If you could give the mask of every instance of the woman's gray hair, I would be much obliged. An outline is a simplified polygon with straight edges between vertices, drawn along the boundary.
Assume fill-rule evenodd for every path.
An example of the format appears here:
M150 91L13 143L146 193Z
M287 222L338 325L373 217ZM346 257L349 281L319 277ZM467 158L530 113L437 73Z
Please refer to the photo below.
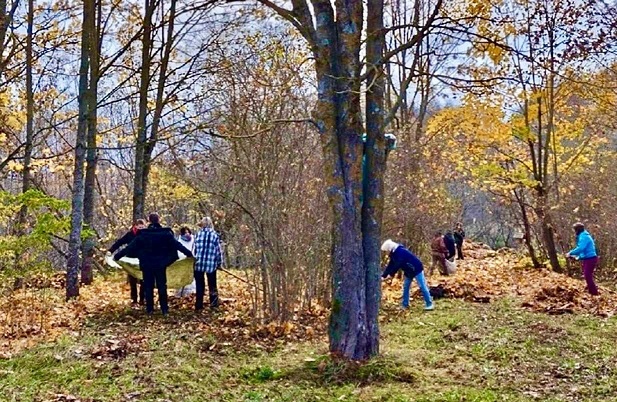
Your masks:
M212 229L213 227L213 223L211 218L209 217L204 217L198 224L199 227L204 228L208 228Z

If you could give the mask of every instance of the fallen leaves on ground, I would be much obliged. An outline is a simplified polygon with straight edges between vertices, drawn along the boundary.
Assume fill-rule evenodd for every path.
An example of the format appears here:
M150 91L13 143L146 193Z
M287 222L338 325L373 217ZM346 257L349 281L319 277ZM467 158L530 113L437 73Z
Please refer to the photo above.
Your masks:
M223 305L218 310L209 310L199 313L194 313L195 295L179 298L172 296L173 290L169 290L170 317L164 317L157 313L149 318L141 307L131 307L128 284L116 277L109 280L98 278L93 285L81 287L79 299L64 302L63 273L47 279L38 278L0 298L0 358L9 358L15 353L45 341L52 341L64 334L79 335L86 323L108 329L101 333L101 344L88 351L79 351L79 355L88 355L92 358L102 360L120 359L147 348L146 336L164 329L177 329L179 333L189 334L204 338L204 349L215 352L229 347L240 348L254 347L268 350L278 343L310 339L324 334L327 312L323 307L315 306L309 311L297 311L285 321L268 322L255 318L249 285L221 272L219 291Z
M101 328L101 342L89 350L74 351L78 355L100 360L121 359L132 353L138 353L148 349L148 339L158 331L173 329L180 337L174 342L182 342L182 337L193 337L199 341L203 351L226 354L230 349L253 348L269 350L282 342L292 342L324 336L328 310L316 305L311 310L297 311L281 323L255 319L255 308L250 286L221 272L220 288L223 304L218 310L206 310L201 313L194 313L195 295L179 298L170 296L170 317L147 317L141 308L135 309L130 306L128 284L115 277L111 280L98 277L93 285L81 287L79 299L64 302L63 273L50 278L36 278L0 298L0 358L7 358L20 351L44 341L51 341L64 334L78 336L86 324ZM556 314L580 312L606 317L614 315L617 304L617 293L600 286L601 296L591 296L586 291L584 281L553 272L547 269L535 269L524 265L524 257L512 250L492 250L480 244L468 243L466 249L466 259L458 262L457 274L446 277L435 274L427 280L431 286L443 286L445 296L486 303L500 297L516 297L522 300L522 306L535 311ZM382 297L385 305L400 302L402 281L396 280L383 287Z
M584 280L557 273L545 268L538 269L526 265L524 256L511 249L491 250L482 244L468 243L465 260L457 260L457 273L452 276L441 276L436 273L428 279L429 285L434 286L442 285L447 297L459 298L475 302L489 302L493 299L501 297L516 297L522 299L522 306L535 311L551 314L577 313L587 313L605 317L613 316L617 311L617 293L605 287L600 286L600 296L592 296L587 292ZM389 287L394 293L386 292L391 300L399 300L401 283Z

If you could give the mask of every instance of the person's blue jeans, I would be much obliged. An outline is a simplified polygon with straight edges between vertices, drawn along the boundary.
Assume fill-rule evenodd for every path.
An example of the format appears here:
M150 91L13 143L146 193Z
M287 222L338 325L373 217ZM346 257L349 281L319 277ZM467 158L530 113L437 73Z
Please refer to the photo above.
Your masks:
M424 299L426 308L432 305L432 301L427 283L423 272L421 272L415 276L416 282L417 282ZM411 285L413 279L405 276L403 287L402 307L409 308L410 291Z

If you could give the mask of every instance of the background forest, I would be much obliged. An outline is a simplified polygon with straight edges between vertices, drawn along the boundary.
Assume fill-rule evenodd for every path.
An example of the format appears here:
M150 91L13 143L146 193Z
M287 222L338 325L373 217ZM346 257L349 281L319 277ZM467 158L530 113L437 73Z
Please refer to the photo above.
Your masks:
M68 270L87 285L101 268L100 253L135 220L157 210L168 227L194 226L202 216L212 216L225 244L226 266L240 269L247 280L257 285L251 297L254 317L284 320L297 309L330 302L332 217L324 178L322 145L311 114L319 91L315 78L314 57L298 30L274 15L279 6L266 0L257 2L86 0L82 2L66 1L17 0L0 2L0 275L5 288L42 270ZM384 3L385 37L385 131L398 137L396 149L389 154L385 179L384 238L394 238L427 257L431 234L462 221L469 237L495 247L520 247L529 257L529 264L579 274L559 256L573 246L572 222L584 221L597 241L602 259L598 275L608 280L614 276L617 180L615 36L617 16L612 5L594 1L550 0L455 1L429 0L391 0ZM79 287L68 276L67 296L77 296Z

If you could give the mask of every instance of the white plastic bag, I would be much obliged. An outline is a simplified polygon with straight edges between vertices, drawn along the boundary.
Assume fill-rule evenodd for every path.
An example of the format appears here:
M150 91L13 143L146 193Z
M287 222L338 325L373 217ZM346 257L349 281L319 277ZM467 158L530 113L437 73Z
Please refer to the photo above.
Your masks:
M451 261L447 259L445 260L446 270L448 275L454 275L456 272L457 268L456 263L455 261Z

